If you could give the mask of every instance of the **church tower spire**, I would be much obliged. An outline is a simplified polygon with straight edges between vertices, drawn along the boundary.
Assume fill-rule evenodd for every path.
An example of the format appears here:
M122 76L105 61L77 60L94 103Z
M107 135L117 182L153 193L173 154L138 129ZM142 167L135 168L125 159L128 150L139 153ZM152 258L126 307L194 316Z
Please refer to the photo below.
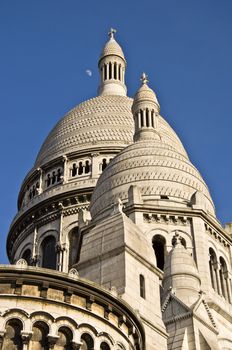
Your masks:
M108 34L110 38L104 47L100 56L98 65L100 74L100 78L99 95L119 95L126 96L127 90L125 83L125 75L126 61L121 47L116 41L114 37L116 30L111 28Z
M142 84L141 86L135 95L134 100L132 107L132 111L135 123L135 128L134 141L137 141L145 139L153 139L157 136L158 118L160 107L156 96L153 90L147 85L148 81L147 74L143 73L140 80L141 80Z

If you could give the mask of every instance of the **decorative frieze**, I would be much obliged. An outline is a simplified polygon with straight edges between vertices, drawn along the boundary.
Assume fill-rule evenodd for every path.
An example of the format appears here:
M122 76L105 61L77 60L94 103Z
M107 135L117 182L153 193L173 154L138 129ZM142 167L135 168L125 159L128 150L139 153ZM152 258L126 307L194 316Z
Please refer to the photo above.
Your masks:
M144 214L143 215L143 222L148 223L164 223L169 224L180 225L185 226L190 224L191 219L186 216L172 215L155 213L146 213Z

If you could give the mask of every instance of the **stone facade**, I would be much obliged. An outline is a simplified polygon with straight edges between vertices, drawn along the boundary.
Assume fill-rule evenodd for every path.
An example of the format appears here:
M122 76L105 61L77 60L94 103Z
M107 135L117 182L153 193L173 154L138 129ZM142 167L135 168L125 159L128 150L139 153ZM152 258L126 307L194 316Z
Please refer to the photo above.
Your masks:
M199 172L191 162L184 147L175 132L160 114L160 105L154 92L148 85L147 75L143 74L141 79L142 83L133 100L126 96L125 74L126 62L122 49L114 38L115 30L110 30L110 38L103 49L99 61L100 84L98 96L77 106L58 122L43 144L33 167L23 182L18 199L18 212L10 227L7 243L7 252L12 265L0 267L0 349L38 349L167 350L232 350L232 235L231 224L222 227L216 216L214 204L207 186Z

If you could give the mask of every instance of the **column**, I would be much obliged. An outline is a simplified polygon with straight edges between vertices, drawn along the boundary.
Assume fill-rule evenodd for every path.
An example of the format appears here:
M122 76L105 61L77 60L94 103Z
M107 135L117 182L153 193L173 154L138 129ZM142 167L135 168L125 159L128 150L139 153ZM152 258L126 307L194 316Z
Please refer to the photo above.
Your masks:
M28 350L29 348L29 342L31 338L32 334L32 332L21 331L21 335L23 344L23 350Z
M42 182L43 178L42 180L43 172L41 168L37 168L37 170L39 173L39 189L38 187L37 192L38 194L42 193L42 189L43 191L42 186Z
M107 62L106 67L106 80L110 79L109 78L109 65Z
M148 113L148 119L149 125L147 126L152 127L151 115L151 111L149 108Z
M219 263L215 262L217 263L214 263L214 269L216 277L216 281L217 291L219 295L222 295L221 283L220 282L219 267L220 266Z
M138 123L137 124L139 130L141 127L141 114L139 111L137 114L137 119Z
M67 179L67 163L68 159L66 155L64 155L62 161L63 159L63 181L61 182L66 183Z

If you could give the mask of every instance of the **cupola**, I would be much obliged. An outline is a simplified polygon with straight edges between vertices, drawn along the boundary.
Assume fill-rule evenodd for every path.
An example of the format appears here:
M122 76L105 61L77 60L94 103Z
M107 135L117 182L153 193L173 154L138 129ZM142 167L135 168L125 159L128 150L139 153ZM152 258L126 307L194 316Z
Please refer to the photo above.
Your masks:
M157 98L154 92L147 84L148 82L147 75L143 72L141 79L142 84L141 86L135 95L134 100L132 107L132 111L134 119L135 124L135 128L134 141L146 139L155 139L158 135L157 131L158 127L158 119L160 108Z
M126 96L127 90L125 83L125 75L126 61L122 49L115 39L114 37L116 30L112 28L108 34L110 38L104 47L101 53L98 65L100 74L100 78L99 95L119 95Z

